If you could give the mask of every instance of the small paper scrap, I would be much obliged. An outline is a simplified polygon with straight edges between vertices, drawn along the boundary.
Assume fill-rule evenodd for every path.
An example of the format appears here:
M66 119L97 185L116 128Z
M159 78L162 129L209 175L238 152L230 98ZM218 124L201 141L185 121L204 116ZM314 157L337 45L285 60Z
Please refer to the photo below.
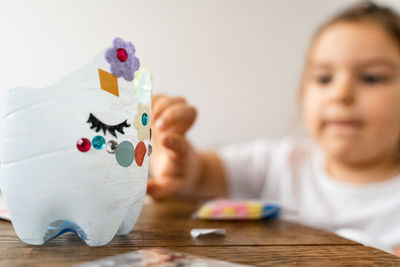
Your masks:
M226 234L226 229L192 229L191 232L191 236L195 238L196 238L202 235L216 235L225 236Z
M8 210L5 205L4 200L0 191L0 219L9 220L9 221L11 220L9 215Z

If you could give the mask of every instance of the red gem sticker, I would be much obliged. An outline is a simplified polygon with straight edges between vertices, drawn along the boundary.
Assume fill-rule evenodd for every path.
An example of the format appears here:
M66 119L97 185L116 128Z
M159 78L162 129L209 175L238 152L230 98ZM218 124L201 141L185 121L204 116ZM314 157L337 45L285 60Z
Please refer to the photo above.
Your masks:
M82 139L79 139L76 145L79 151L84 152L86 152L90 150L91 145L91 141L89 139L85 138L80 138Z
M135 160L138 166L142 166L144 159L144 158L146 154L146 147L144 143L143 142L139 142L136 147L135 150Z
M117 51L117 57L121 62L125 62L128 58L128 54L126 50L123 48L119 48Z

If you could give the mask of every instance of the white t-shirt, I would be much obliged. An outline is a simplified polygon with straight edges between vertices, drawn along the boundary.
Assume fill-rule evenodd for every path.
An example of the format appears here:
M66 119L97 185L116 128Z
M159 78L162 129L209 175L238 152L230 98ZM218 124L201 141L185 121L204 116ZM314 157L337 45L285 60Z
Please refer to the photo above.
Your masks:
M283 219L300 223L332 231L342 236L359 242L365 245L376 247L390 252L393 247L400 246L400 175L383 182L364 184L353 184L337 181L326 172L322 151L310 140L300 142L288 139L277 142L270 142L262 140L246 144L225 146L218 151L223 162L228 178L228 188L231 198L238 199L256 198L281 205Z

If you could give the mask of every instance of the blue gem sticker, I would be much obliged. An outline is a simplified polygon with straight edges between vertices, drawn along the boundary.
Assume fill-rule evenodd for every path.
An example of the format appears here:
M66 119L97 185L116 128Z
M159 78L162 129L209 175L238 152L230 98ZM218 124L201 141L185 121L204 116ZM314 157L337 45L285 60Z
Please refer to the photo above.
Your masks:
M142 122L143 126L146 126L148 124L149 118L147 113L143 113L142 116Z
M104 148L105 144L105 140L104 137L100 136L95 136L92 140L92 145L95 149L99 149L97 150Z

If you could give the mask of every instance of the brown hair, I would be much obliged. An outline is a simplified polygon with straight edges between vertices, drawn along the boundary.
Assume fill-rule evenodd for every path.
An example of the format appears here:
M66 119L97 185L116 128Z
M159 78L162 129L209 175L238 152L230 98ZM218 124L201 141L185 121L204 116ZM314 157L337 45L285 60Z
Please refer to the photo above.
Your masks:
M312 38L306 58L308 59L312 46L314 42L321 33L329 27L339 22L359 22L366 21L378 24L391 36L396 43L400 52L400 16L397 12L392 9L388 7L379 5L371 1L362 1L351 6L340 12L321 26L317 30ZM305 80L306 68L307 66L304 67L303 76L300 85L299 96L301 97Z
M329 20L318 29L313 39L314 39L324 30L328 27L338 22L354 22L367 21L380 24L385 31L390 34L396 42L400 50L400 15L392 9L388 7L379 5L371 1L361 1L339 13L335 16Z

